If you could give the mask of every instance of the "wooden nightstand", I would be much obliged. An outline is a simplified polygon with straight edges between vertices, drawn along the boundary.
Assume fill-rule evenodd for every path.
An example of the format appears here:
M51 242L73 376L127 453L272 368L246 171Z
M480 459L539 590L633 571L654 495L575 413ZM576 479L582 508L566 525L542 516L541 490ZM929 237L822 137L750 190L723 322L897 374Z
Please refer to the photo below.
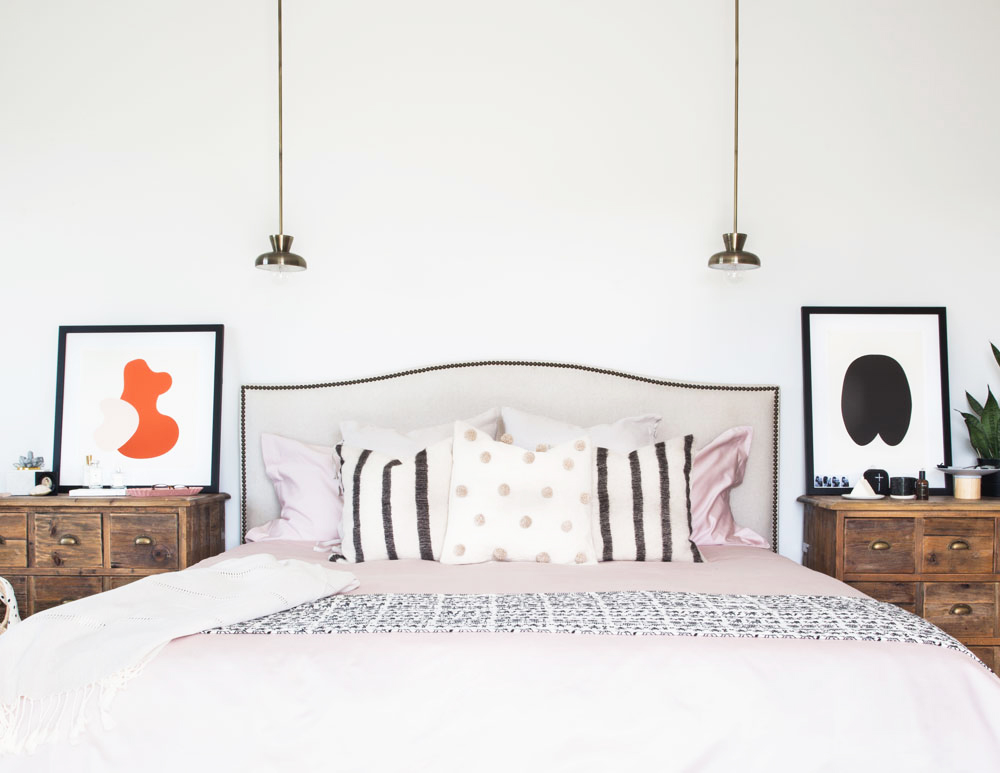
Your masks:
M117 587L155 573L182 569L224 550L224 503L229 494L211 494L186 497L71 497L64 495L41 497L0 497L0 573L13 585L22 617L72 600Z
M951 497L931 497L928 501L896 500L854 501L832 496L801 496L798 501L804 503L803 565L837 578L878 599L895 604L934 623L965 644L996 671L1000 665L1000 499L958 500Z

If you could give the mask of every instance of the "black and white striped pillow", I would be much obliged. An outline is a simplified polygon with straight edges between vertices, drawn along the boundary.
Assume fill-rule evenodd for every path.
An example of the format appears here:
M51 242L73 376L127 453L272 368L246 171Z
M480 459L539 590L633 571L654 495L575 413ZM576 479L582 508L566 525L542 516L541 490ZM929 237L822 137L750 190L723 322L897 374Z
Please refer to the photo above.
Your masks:
M447 521L452 459L452 438L448 437L423 449L410 458L398 459L391 455L344 445L337 446L344 489L344 504L342 552L347 560L354 562L405 559L439 560Z
M701 562L703 558L691 538L690 477L692 462L693 435L686 435L639 448L627 454L619 454L600 447L596 449L594 520L593 530L600 560Z

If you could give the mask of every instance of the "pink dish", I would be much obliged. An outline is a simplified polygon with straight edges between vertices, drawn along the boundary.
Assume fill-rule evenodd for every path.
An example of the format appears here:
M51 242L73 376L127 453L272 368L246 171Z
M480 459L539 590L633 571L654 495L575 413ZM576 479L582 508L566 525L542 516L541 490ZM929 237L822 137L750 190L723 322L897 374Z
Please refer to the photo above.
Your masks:
M129 488L127 491L129 497L168 497L191 496L195 495L201 492L203 487L145 487L143 488Z

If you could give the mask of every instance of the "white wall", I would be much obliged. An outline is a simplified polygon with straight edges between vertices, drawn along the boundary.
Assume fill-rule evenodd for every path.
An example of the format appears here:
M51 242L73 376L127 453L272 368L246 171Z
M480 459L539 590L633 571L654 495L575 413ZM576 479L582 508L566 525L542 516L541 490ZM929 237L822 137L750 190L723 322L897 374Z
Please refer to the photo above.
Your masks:
M835 3L747 0L742 8L741 225L765 266L734 287L704 265L730 224L732 3L727 0L421 0L289 0L285 4L286 228L311 267L280 286L251 266L276 228L275 0L26 2L0 0L0 321L3 331L0 389L0 461L4 466L29 448L51 458L57 330L58 325L221 322L226 325L223 487L238 493L237 404L239 384L346 378L447 361L501 357L572 361L658 376L782 385L781 553L799 557L803 460L799 310L802 305L945 305L948 309L953 404L1000 381L987 341L1000 339L995 309L1000 111L995 34L1000 18L996 0L841 0ZM953 423L957 461L972 457L962 425ZM229 541L237 539L238 506L230 503Z

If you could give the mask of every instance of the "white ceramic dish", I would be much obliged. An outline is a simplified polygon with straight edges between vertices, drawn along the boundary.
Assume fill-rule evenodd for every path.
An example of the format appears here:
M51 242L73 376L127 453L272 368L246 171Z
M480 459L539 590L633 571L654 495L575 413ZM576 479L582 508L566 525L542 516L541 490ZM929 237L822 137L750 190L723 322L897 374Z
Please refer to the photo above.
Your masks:
M855 495L852 493L841 494L841 496L846 499L857 500L878 500L882 499L886 496L877 494L871 496L861 495Z
M915 493L910 495L890 495L890 498L897 500L912 500L916 498Z
M980 477L998 472L1000 472L1000 468L976 468L948 467L946 468L938 467L937 470L943 473L960 477Z

